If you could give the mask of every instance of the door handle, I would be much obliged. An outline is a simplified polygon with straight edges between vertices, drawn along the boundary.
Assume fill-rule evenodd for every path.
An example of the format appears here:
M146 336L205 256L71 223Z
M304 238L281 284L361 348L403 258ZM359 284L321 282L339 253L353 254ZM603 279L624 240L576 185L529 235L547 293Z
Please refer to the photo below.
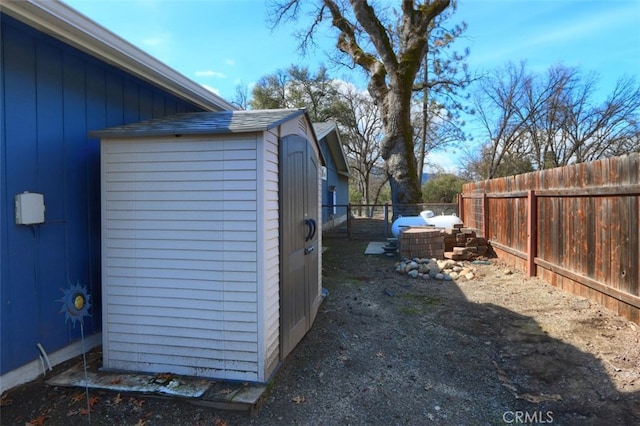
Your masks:
M305 219L305 222L304 220L305 225L309 227L308 231L305 237L305 241L310 241L315 236L316 232L316 221L313 219Z
M313 230L312 219L305 219L304 222L305 224L308 228L307 232L305 236L305 241L309 241L311 238L311 237Z
M310 239L313 239L315 237L316 231L316 221L314 219L310 219L313 227L312 233Z
M315 247L313 246L309 246L304 249L304 253L305 255L308 254L312 253L315 249Z

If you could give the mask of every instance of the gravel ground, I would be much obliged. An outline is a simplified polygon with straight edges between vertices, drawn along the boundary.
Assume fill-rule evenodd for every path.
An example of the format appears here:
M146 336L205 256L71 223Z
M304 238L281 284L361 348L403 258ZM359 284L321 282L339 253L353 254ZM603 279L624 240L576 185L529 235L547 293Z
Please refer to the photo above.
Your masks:
M559 425L627 425L640 423L640 327L607 312L597 304L554 288L536 279L529 279L493 260L491 265L476 265L476 279L450 282L409 278L394 271L397 259L363 254L367 242L326 238L322 283L329 292L312 329L284 363L260 404L252 414L216 410L173 399L160 399L152 396L95 391L91 424L154 425L321 425L328 424L377 425L432 424L451 425L550 424ZM39 380L9 391L2 398L1 424L90 424L82 409L87 403L77 389L49 387Z

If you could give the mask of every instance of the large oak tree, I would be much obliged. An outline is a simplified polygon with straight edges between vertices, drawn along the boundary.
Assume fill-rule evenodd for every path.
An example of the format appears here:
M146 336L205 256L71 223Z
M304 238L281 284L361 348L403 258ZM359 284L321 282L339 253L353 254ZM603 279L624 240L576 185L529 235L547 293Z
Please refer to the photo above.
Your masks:
M390 6L374 5L365 0L336 1L332 0L318 0L315 18L310 28L300 36L303 44L312 40L314 31L328 20L337 32L337 48L368 75L368 91L380 109L385 134L381 144L381 151L390 183L395 215L413 213L402 206L420 204L422 199L414 148L413 128L411 121L411 101L416 75L428 50L429 25L450 6L450 0L401 1L399 11ZM302 0L277 1L273 8L274 26L282 20L296 19L302 7Z

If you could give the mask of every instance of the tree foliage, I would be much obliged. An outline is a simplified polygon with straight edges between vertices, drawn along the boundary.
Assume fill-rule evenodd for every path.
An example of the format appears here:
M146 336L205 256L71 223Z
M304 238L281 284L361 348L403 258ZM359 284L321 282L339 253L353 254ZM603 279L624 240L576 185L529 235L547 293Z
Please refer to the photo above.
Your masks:
M496 166L489 161L492 159L491 151L493 147L487 144L480 148L480 152L471 153L467 153L467 163L461 173L461 177L468 181L474 181L486 179L493 173L493 177L511 176L535 171L534 167L529 159L521 155L508 153L501 157L500 163Z
M379 109L368 94L357 89L350 85L344 85L341 91L341 99L345 103L346 109L341 121L341 136L353 176L353 183L357 188L359 199L355 202L367 204L378 204L382 191L388 181L387 176L384 172L380 146L380 142L383 137L383 127Z
M338 86L334 80L330 78L326 68L321 66L315 74L306 67L292 65L286 70L278 70L274 73L262 77L253 88L249 106L254 109L301 108L306 108L312 121L320 122L339 119L345 112L345 105L342 101Z
M429 165L431 169L438 169L440 165L427 162L429 152L437 150L453 149L466 139L461 127L462 123L458 122L457 118L446 108L433 99L428 105L427 112L414 110L412 117L412 123L414 127L414 140L415 154L418 166L417 170L421 178L424 167Z
M485 134L485 143L479 156L469 164L469 169L475 169L478 178L483 179L595 160L640 150L640 87L633 78L622 78L603 102L596 101L597 78L594 74L583 75L578 68L571 68L560 65L553 66L543 74L532 74L527 71L524 62L518 65L510 64L498 70L483 82L474 99L477 116Z
M332 79L325 68L321 67L317 73L311 72L307 68L293 65L286 70L279 70L272 74L263 76L254 87L249 104L253 109L274 108L306 108L314 122L333 121L337 123L344 149L348 159L353 178L351 181L354 188L352 192L357 199L356 203L373 204L378 202L383 187L388 180L383 171L383 161L381 157L380 142L384 133L379 109L368 94L357 89L347 82Z
M422 187L423 199L425 203L453 203L457 202L457 195L462 192L462 187L466 180L455 175L443 173L436 176L428 180Z
M381 153L390 183L394 211L401 211L400 204L417 204L422 200L414 150L413 128L411 124L411 100L416 76L428 48L428 30L434 19L450 5L451 0L401 1L399 8L377 3L373 4L363 0L352 0L348 3L331 0L319 0L313 3L313 21L301 38L303 47L308 45L318 27L329 21L336 32L336 47L349 61L367 74L369 94L380 109L385 136L381 142ZM302 0L284 0L276 2L272 9L275 26L282 20L297 19L303 5Z
M463 129L464 122L461 118L461 112L473 113L467 106L464 91L474 80L469 72L466 60L469 54L468 48L461 52L454 50L455 41L464 35L468 25L464 22L452 26L448 25L456 9L457 3L453 2L451 6L434 19L428 30L428 48L414 86L414 100L420 107L415 109L413 121L415 130L417 168L420 179L425 163L425 159L430 151L456 145L465 140ZM422 113L417 113L419 108Z
M247 86L241 83L235 87L235 94L232 103L237 107L242 110L247 110L249 106L249 100L250 98L248 88Z

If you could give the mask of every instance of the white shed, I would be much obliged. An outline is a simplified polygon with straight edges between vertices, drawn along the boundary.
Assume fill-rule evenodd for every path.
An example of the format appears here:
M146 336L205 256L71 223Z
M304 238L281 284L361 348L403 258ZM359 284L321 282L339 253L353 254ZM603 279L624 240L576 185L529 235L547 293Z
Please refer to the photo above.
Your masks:
M321 234L316 224L321 216L321 156L312 126L305 110L277 110L188 113L112 128L90 133L101 140L103 368L107 369L157 373L162 372L221 379L268 382L278 365L311 327L321 300Z

